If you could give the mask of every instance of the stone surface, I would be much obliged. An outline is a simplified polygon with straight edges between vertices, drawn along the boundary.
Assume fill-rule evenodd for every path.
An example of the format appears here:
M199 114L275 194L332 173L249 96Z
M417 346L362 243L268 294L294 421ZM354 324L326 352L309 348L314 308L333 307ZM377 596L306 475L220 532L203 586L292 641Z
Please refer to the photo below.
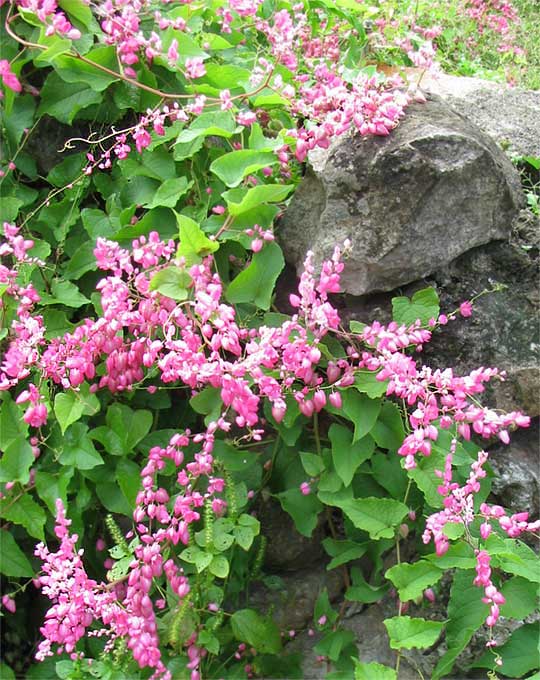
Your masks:
M492 483L492 492L498 502L514 512L529 511L531 519L538 519L540 508L540 481L539 477L540 455L538 449L539 428L537 420L528 431L520 431L513 434L510 445L506 447L500 446L490 451L490 463L495 474Z
M525 156L530 155L540 157L540 91L525 90L476 78L470 78L441 74L436 78L422 78L421 87L423 91L443 97L450 105L477 125L487 134L499 143L502 148L511 156Z
M261 524L261 533L266 537L268 542L265 554L265 569L275 572L292 571L305 568L307 564L315 563L321 560L325 554L321 542L324 537L322 526L316 528L309 539L298 532L290 515L283 510L278 502L271 498L267 501L261 501L257 507L257 516Z
M376 294L356 298L349 296L342 301L340 312L346 325L351 318L370 324L374 318L386 324L391 318L391 298L402 294L410 296L417 290L432 285L439 294L442 312L447 313L457 308L460 302L498 284L503 290L483 296L475 302L472 318L466 319L459 317L435 333L431 342L426 345L419 360L435 368L452 367L457 374L464 374L480 366L495 366L507 373L506 381L493 380L483 401L504 410L521 410L533 417L540 415L540 341L539 250L540 222L530 214L513 233L511 239L505 242L495 242L471 250L426 278L387 294ZM537 451L538 439L531 435L530 444Z
M312 163L279 226L278 235L284 246L285 257L300 271L307 250L312 249L319 260L331 254L334 245L349 238L353 245L352 256L348 259L342 279L342 288L348 293L360 295L375 291L387 291L430 274L473 247L507 237L523 201L517 172L497 145L474 125L454 111L438 97L424 104L412 104L401 124L387 137L341 137L329 150L309 155Z
M343 586L342 576L340 570L326 571L326 562L311 563L307 568L291 573L284 573L274 580L276 588L270 589L262 583L256 583L250 594L250 605L263 612L271 611L274 620L284 630L301 629L312 624L315 604L320 592L326 587L330 600L334 600L339 596Z

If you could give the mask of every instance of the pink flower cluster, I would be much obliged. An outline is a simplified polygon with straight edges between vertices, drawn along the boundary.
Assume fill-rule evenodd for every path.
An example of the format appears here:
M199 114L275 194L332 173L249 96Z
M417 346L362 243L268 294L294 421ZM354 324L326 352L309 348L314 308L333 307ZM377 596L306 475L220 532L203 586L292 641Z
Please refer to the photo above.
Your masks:
M17 0L16 4L27 11L34 13L37 18L46 26L46 35L51 36L55 34L73 40L81 39L81 32L72 26L63 12L59 10L56 0Z
M40 348L44 343L43 316L33 314L33 307L41 299L32 284L20 285L17 281L19 268L25 263L44 265L41 261L27 255L35 243L30 239L26 239L19 233L20 229L14 225L4 222L3 227L5 241L0 246L0 256L12 259L11 267L0 263L0 285L6 286L5 295L16 302L15 317L11 323L11 341L0 366L0 390L8 390L20 381L29 376L31 367L38 361ZM39 401L39 397L33 393L33 405ZM4 307L6 301L0 300L0 310Z

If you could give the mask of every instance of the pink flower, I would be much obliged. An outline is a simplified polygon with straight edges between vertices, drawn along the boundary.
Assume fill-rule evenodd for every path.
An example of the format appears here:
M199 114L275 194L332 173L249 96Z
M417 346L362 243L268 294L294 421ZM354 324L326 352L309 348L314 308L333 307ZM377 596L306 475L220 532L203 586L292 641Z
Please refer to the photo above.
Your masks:
M300 486L301 493L304 495L308 495L311 493L311 489L310 485L306 482L303 482Z
M0 75L5 86L9 88L13 91L18 93L22 91L22 86L18 79L15 75L11 70L10 62L4 59L0 61Z
M8 595L4 595L2 598L2 604L6 609L12 613L16 613L16 604L14 600Z
M196 57L198 58L188 58L185 63L186 75L188 78L195 79L202 77L206 74L206 69L203 62L202 58Z
M465 301L463 302L462 302L459 309L460 313L463 317L470 317L472 314L472 303L469 301Z

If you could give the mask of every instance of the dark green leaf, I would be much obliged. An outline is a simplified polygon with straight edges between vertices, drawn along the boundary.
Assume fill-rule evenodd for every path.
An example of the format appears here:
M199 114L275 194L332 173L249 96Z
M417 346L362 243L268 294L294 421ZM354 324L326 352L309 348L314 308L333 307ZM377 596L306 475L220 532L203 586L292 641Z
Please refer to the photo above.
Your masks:
M94 446L88 434L88 427L81 423L73 423L64 433L62 453L60 454L59 461L62 465L70 465L80 470L89 470L103 463L103 459Z
M185 194L193 183L188 181L186 177L176 177L178 178L168 179L161 184L153 196L144 202L145 207L149 209L161 206L174 208L181 196Z
M284 201L293 188L293 185L259 185L246 190L242 188L232 189L224 193L223 197L226 201L228 208L230 214L234 216L240 215L264 203L276 203Z
M438 582L444 573L434 564L425 560L421 560L412 564L403 563L392 567L386 571L385 577L391 581L398 590L400 599L403 603L409 600L414 600L422 594L424 590Z
M13 578L32 577L34 574L34 570L23 551L20 549L12 535L7 531L2 530L0 533L0 573Z
M86 84L77 81L70 83L64 82L54 70L49 74L41 91L41 99L38 111L39 116L47 114L66 124L71 124L74 118L80 110L94 104L99 102L101 98L99 93L88 88Z
M397 680L397 675L394 669L375 662L368 663L356 662L355 671L355 675L354 680Z
M108 425L118 436L122 442L124 455L133 453L136 446L148 433L152 425L153 418L151 412L146 410L134 410L124 404L114 403L107 409L106 421Z
M29 493L25 493L14 501L7 497L0 505L0 515L7 521L23 526L30 535L42 541L44 540L44 528L46 517L44 509L32 499Z
M169 266L155 273L150 282L150 290L155 290L165 296L178 301L182 301L187 299L189 294L188 289L192 282L190 275L185 269L177 266Z
M436 290L430 287L416 292L411 299L404 297L397 297L392 299L393 319L399 324L409 325L414 324L418 319L425 326L432 318L437 319L439 314L439 300Z
M524 619L535 610L538 602L538 586L535 584L519 576L514 576L504 583L500 590L506 601L500 608L502 616L514 618L520 620Z
M398 525L408 513L408 507L402 503L393 499L381 498L360 498L341 503L339 506L356 527L365 531L369 532L370 537L375 540L383 538L392 538Z
M374 440L368 435L363 437L357 441L353 442L353 433L341 425L335 423L330 426L329 433L329 437L332 444L332 459L337 473L345 486L349 486L358 467L365 461L369 459L374 450Z
M390 638L390 645L392 649L401 649L424 648L430 647L437 641L444 626L444 623L433 621L429 621L422 618L413 618L406 616L397 616L383 621Z
M354 423L354 432L353 443L369 434L376 422L381 408L381 401L378 399L371 399L367 396L353 389L350 389L342 393L343 403L343 413Z
M279 654L282 646L279 630L275 623L269 618L264 618L255 611L250 609L245 609L234 612L230 619L233 634L236 639L249 645L254 647L257 651L262 653Z
M303 495L299 488L292 488L277 495L278 498L284 510L289 513L293 519L298 532L305 536L310 537L318 522L318 514L323 509L323 505L314 494Z
M204 233L197 222L184 215L177 215L179 230L180 243L177 252L177 257L184 257L188 266L201 261L201 259L217 251L220 245L217 242L209 239Z
M384 402L377 420L370 433L379 448L388 449L394 451L400 447L405 437L405 433L401 411L396 405L389 402Z
M229 187L235 187L239 185L244 177L261 169L272 165L278 162L277 154L270 152L243 149L230 152L221 156L210 165L210 171L216 175Z
M259 252L255 253L249 266L237 275L227 289L226 296L230 303L253 303L263 310L269 310L275 283L285 264L281 249L276 243L270 242Z

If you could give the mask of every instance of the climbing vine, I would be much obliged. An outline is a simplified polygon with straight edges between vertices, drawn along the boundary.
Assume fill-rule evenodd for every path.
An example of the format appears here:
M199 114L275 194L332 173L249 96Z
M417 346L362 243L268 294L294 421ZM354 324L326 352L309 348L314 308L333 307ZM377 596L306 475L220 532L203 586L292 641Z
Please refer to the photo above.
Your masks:
M3 608L20 632L20 602L38 599L46 607L31 661L6 653L2 676L73 678L204 678L301 677L300 661L285 645L294 632L280 630L269 612L258 612L249 599L249 584L273 585L265 569L266 540L257 515L262 499L274 498L306 538L324 525L328 568L342 573L345 600L338 612L324 590L317 600L309 634L318 634L315 651L333 678L398 678L402 650L430 648L445 636L446 649L431 677L444 677L480 626L489 629L487 651L476 664L518 678L539 666L531 652L531 626L521 625L501 647L496 626L501 615L522 620L535 608L536 554L520 537L537 535L540 523L490 502L489 445L530 422L522 412L502 413L478 402L487 382L505 378L496 368L480 368L464 376L422 365L419 352L447 324L472 316L478 295L444 314L433 288L393 300L393 322L344 325L337 309L341 274L354 241L341 244L317 267L310 252L287 315L274 305L274 290L285 263L273 229L301 177L308 152L345 133L387 136L406 113L408 103L424 99L419 84L424 70L437 70L436 49L445 32L411 7L394 16L385 2L371 6L351 0L170 2L108 0L104 2L20 0L2 5L3 154L2 185L0 425ZM342 626L346 602L374 603L394 590L395 615L384 621L396 660L394 667L358 660L353 634ZM509 3L465 1L460 6L464 18L505 39L503 54L521 57L510 36L516 12ZM444 574L453 574L447 618L438 620L430 609ZM52 162L45 149L47 127L53 118L64 139ZM406 615L411 602L424 603L421 617ZM411 561L401 560L402 543L415 547Z

